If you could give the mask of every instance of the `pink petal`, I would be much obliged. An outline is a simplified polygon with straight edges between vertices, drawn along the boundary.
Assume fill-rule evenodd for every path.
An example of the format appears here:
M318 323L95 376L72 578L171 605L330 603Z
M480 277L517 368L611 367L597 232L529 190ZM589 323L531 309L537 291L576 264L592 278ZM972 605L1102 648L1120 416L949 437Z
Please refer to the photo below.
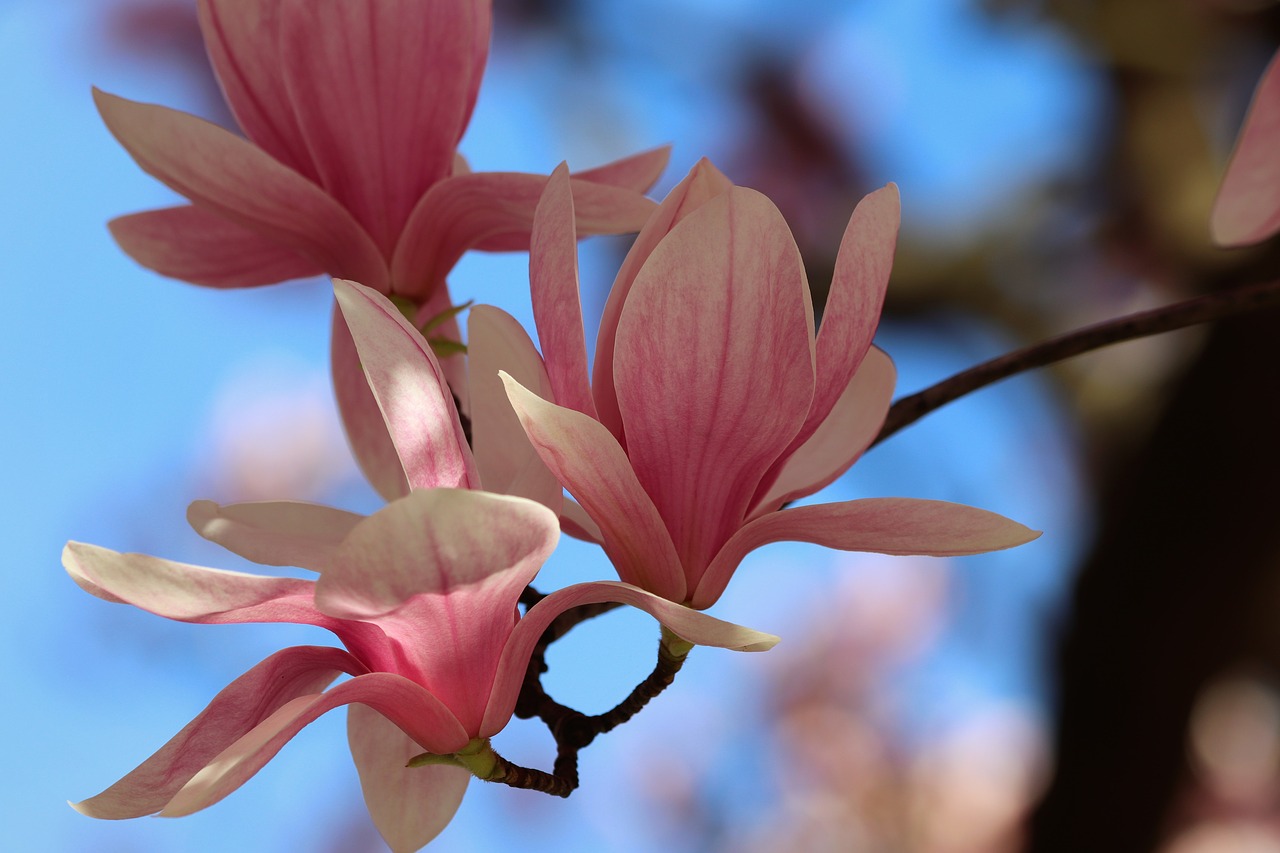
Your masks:
M599 544L603 544L603 536L598 525L594 521L577 502L565 497L561 511L561 528L564 533L578 539Z
M163 107L135 102L94 90L95 102L110 131L144 170L208 211L297 253L315 266L333 274L353 278L379 289L386 289L386 265L369 236L340 204L300 174L284 166L251 143L202 119Z
M316 606L337 618L375 622L399 648L402 659L396 670L422 684L450 708L470 732L479 724L501 650L513 626L518 598L555 547L559 534L555 513L529 500L468 490L433 489L413 491L361 522L346 538L316 588Z
M375 3L315 3L310 0L282 0L278 59L294 113L316 171L317 182L354 215L388 259L412 209L429 187L452 171L453 155L469 118L487 49L490 27L490 4L473 0L379 0Z
M614 376L631 465L665 522L692 586L722 545L741 524L766 473L792 441L809 411L814 383L812 317L799 253L784 220L769 200L755 191L735 187L703 204L683 220L655 248L636 277L618 326Z
M385 297L375 291L352 282L334 280L335 295L353 340L363 369L411 489L447 486L478 487L479 481L454 402L437 359L424 338Z
M546 181L546 176L509 172L481 172L445 178L434 186L423 196L406 225L392 260L392 276L395 292L420 299L437 289L465 251L481 245L495 245L511 250L527 248L535 210ZM571 180L579 235L625 233L641 229L654 209L654 203L636 191L579 179Z
M405 766L409 760L422 752L422 748L396 725L368 706L353 703L348 709L348 736L352 754L359 774L365 802L375 826L394 853L411 853L418 850L440 834L458 809L471 776L467 770L457 766L433 765L411 768Z
M1240 246L1258 242L1280 231L1280 52L1269 64L1257 88L1239 136L1211 214L1210 226L1214 241L1225 246Z
M449 755L467 744L469 737L444 706L420 686L398 675L376 672L358 676L318 695L300 696L285 704L220 753L181 788L159 814L165 817L178 817L193 813L220 801L250 778L305 726L329 710L350 703L364 703L388 718L428 751Z
M526 668L534 646L548 625L560 614L574 607L604 602L620 602L645 611L682 639L693 644L750 652L769 650L779 641L778 637L714 618L625 583L602 581L570 586L551 594L531 608L512 633L503 655L498 675L480 733L480 737L489 737L501 730L512 715Z
M338 545L364 516L316 504L289 501L242 503L220 506L212 501L200 500L192 503L187 510L187 520L200 535L249 560L264 565L295 566L321 572L327 568Z
M827 417L804 443L785 459L778 476L763 499L759 500L751 512L751 518L776 510L785 503L813 493L829 484L850 468L876 438L888 412L896 380L896 371L890 358L881 350L873 346Z
M860 551L899 555L957 556L1007 549L1038 538L1040 533L992 512L955 503L903 498L867 499L799 507L765 515L747 524L727 543L708 568L692 597L691 606L702 609L715 604L742 559L754 549L776 541L807 542L847 551Z
M669 535L649 496L643 490L622 448L602 424L576 411L551 404L528 391L512 378L504 376L507 392L527 435L546 464L599 527L603 546L621 579L673 601L683 601L686 594L686 580Z
M579 284L574 206L567 166L561 164L549 179L535 213L530 250L530 280L533 310L548 374L556 403L595 418L595 409L590 390Z
M291 700L323 690L342 673L360 674L365 669L344 650L321 647L291 647L272 655L225 687L197 717L138 767L98 795L72 805L86 816L103 819L126 819L155 813L164 807L183 785L223 750Z
M163 275L200 285L222 288L252 287L322 274L322 270L294 251L194 205L184 205L125 216L112 220L107 226L122 249L141 265Z
M705 158L697 163L690 172L667 196L644 226L624 260L607 299L597 338L592 386L599 418L625 447L625 439L615 391L613 364L618 321L636 275L653 250L678 222L710 199L727 191L733 184Z
M500 309L489 306L476 306L470 310L468 318L468 356L470 371L472 415L472 444L482 486L488 491L528 498L540 502L558 514L564 500L561 484L542 461L530 442L508 398L498 371L505 371L540 395L551 396L550 384L540 356L527 334L516 320Z

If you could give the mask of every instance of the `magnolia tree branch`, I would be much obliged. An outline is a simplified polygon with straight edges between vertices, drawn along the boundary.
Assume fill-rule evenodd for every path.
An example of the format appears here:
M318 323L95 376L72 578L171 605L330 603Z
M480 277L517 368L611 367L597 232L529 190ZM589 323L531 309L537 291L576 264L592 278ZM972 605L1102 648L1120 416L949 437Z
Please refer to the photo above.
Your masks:
M873 446L929 413L959 398L1005 378L1113 344L1171 331L1237 314L1280 305L1280 280L1236 288L1095 324L1001 356L968 369L915 394L899 399L892 405Z

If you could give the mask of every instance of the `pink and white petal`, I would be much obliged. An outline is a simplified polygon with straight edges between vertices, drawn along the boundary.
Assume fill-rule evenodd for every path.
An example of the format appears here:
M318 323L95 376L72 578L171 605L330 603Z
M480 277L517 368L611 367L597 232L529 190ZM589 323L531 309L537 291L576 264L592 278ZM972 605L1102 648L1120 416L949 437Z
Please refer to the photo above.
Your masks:
M184 205L119 217L107 223L112 235L123 251L143 266L163 275L200 285L219 288L252 287L323 274L323 270L293 250L194 205Z
M468 316L468 356L470 372L472 413L472 444L482 487L487 490L536 500L558 514L564 501L561 484L543 462L530 442L509 400L499 372L503 370L540 396L551 397L550 383L537 350L518 321L502 310L491 306L474 306Z
M446 178L429 189L416 206L396 247L391 266L394 291L415 298L422 298L437 289L465 251L494 241L504 250L528 249L534 213L547 179L542 175L508 172L480 172ZM627 233L641 229L656 205L634 190L574 178L572 184L578 235Z
M845 551L860 551L896 555L955 556L976 554L1011 548L1038 538L1041 534L994 512L943 501L901 498L879 498L798 507L769 514L748 523L728 541L707 570L692 597L691 606L701 609L711 606L719 598L742 559L756 548L777 541L807 542Z
M152 814L163 808L183 786L221 752L291 700L323 690L342 673L359 674L365 671L358 661L341 649L322 647L292 647L273 654L223 689L198 716L138 767L98 795L71 805L82 814L99 819L126 819Z
M501 730L512 715L526 668L534 646L544 631L557 616L574 607L605 602L619 602L645 611L682 639L693 644L747 652L767 651L779 641L778 637L714 618L625 583L610 581L601 581L574 585L552 593L531 608L512 633L505 650L484 721L479 733L480 737L489 737Z
M306 725L333 708L352 703L364 703L385 716L428 751L449 755L467 744L470 738L446 708L420 685L393 673L375 672L358 676L323 693L295 698L282 706L216 756L181 788L159 814L164 817L178 817L193 813L214 804L241 786L259 770Z
M292 566L323 572L328 566L340 542L364 516L317 504L289 501L239 503L221 506L212 501L200 500L188 505L187 520L198 534L249 560L263 565Z
M778 476L762 499L758 500L750 513L750 519L774 511L784 504L813 493L828 485L852 466L878 435L891 403L896 379L896 372L892 360L881 350L873 346L826 418L806 441L778 466Z
M300 254L303 258L329 273L355 279L381 290L387 287L387 267L373 242L349 212L317 185L284 165L247 140L195 116L158 106L130 101L94 89L94 99L107 127L142 169L203 208Z
M530 253L530 280L533 311L548 375L556 403L595 418L595 409L591 393L580 297L574 205L567 166L560 164L548 181L534 216Z
M479 487L479 480L457 411L438 361L424 338L389 300L370 288L352 282L334 280L334 293L353 340L365 376L376 400L410 488Z
M620 445L603 425L579 412L554 405L533 394L511 378L504 376L507 392L528 437L546 465L598 526L601 542L621 579L672 601L684 601L687 583L669 533L649 496L645 492Z
M452 171L453 157L469 116L478 83L474 78L477 47L482 59L489 34L488 4L467 0L380 0L376 3L315 3L310 0L280 0L279 62L294 113L316 170L317 182L358 220L387 259L412 209L429 187Z
M598 545L603 544L603 536L598 525L594 521L577 502L569 498L565 498L561 510L561 530L566 534L580 540L592 542Z
M809 410L814 384L812 322L799 252L784 219L768 199L753 190L735 187L703 204L674 227L649 256L631 288L617 331L614 377L631 466L665 522L691 585L745 518L762 480L794 438Z
M625 438L614 385L614 355L618 321L636 275L653 250L679 221L712 198L725 192L734 185L704 157L693 168L690 172L664 199L640 232L623 262L606 302L597 339L592 379L593 392L599 418L625 447Z
M1241 246L1259 242L1280 231L1280 53L1276 54L1262 76L1247 114L1211 213L1210 228L1214 241L1225 246Z
M408 761L422 752L422 748L396 725L368 706L354 703L348 707L348 738L368 811L380 834L394 853L413 853L438 836L455 814L461 802L471 775L466 769L449 765L431 765L414 768L405 767Z

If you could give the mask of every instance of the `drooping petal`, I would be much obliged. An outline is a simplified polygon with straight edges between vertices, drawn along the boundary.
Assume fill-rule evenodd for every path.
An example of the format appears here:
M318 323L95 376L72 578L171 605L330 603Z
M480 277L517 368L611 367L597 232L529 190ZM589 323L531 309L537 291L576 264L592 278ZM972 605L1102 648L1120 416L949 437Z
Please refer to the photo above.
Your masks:
M366 232L338 202L309 180L279 162L251 143L198 117L162 107L130 101L95 89L95 102L109 130L143 169L204 209L292 250L330 274L353 278L382 291L388 286L386 264Z
M813 493L829 484L850 468L875 439L888 412L896 380L896 371L890 358L874 345L827 417L806 441L784 460L777 477L763 498L757 501L749 516L754 517L777 510L781 505Z
M579 285L574 205L567 166L561 164L549 179L535 213L530 248L530 281L533 311L548 375L556 403L595 418L595 407L591 396Z
M645 611L678 636L690 643L739 651L765 651L777 644L779 637L723 621L675 603L634 586L619 582L602 581L573 585L551 594L530 609L514 630L506 647L480 735L487 738L501 730L512 715L526 668L536 642L550 623L560 614L574 607L611 601L626 604Z
M599 418L625 447L625 439L615 391L613 362L618 321L636 275L655 247L679 221L710 199L728 190L733 184L705 158L697 163L690 172L667 196L645 224L624 260L607 299L597 338L592 380L592 386Z
M451 820L460 804L471 774L463 768L449 765L431 765L413 768L406 767L408 760L422 752L422 748L396 725L368 706L353 703L348 709L348 736L353 758L358 771L365 802L371 817L380 834L394 853L413 853L435 838Z
M373 393L410 488L459 487L478 488L479 481L454 402L437 359L424 338L385 297L371 289L352 282L334 280L335 295L355 345L364 374Z
M701 609L711 606L719 598L737 566L748 553L768 543L780 541L808 542L835 549L899 555L953 556L983 553L1015 547L1037 538L1041 533L990 511L944 501L897 498L857 500L799 507L768 514L746 524L728 541L707 570L692 597L691 606Z
M220 801L250 778L305 726L329 710L350 703L362 703L381 713L428 751L447 754L457 751L469 741L469 737L445 707L420 685L398 675L381 671L359 676L320 694L298 697L285 704L220 753L184 785L159 814L163 817L177 817L193 813Z
M221 288L252 287L319 275L322 270L292 249L194 205L185 205L118 217L107 224L120 248L141 265L163 275L200 285Z
M542 360L528 335L515 319L500 309L489 306L474 306L468 315L468 356L470 373L472 416L472 444L482 486L484 490L533 499L559 513L563 500L562 486L531 445L509 400L499 372L504 371L541 396L550 397L552 393Z
M546 181L546 176L508 172L480 172L450 177L438 182L422 197L406 225L393 257L391 266L395 292L416 298L427 296L438 287L465 251L478 245L495 243L504 249L528 249L534 213ZM571 180L579 235L627 233L641 229L656 205L634 190L578 179Z
M245 558L263 565L294 566L322 573L328 566L339 543L364 516L317 504L287 501L240 503L221 506L212 501L198 500L188 506L187 519L193 529L202 536Z
M636 277L619 322L613 376L627 441L627 456L669 530L691 586L721 546L741 524L766 473L792 441L809 411L814 381L812 323L799 252L784 220L769 200L755 191L735 187L703 204L683 220L655 248Z
M292 699L323 690L342 673L359 674L365 669L344 650L322 647L292 647L272 655L225 687L199 715L137 768L99 794L72 806L86 816L103 819L127 819L152 814L163 808L183 785L220 753Z
M1255 93L1211 213L1210 228L1214 241L1225 246L1241 246L1258 242L1280 231L1280 52L1266 69Z
M554 548L559 536L557 517L544 506L525 499L467 490L434 489L414 491L364 520L351 531L316 587L316 604L324 613L343 619L374 621L399 646L403 660L398 670L422 684L450 708L470 733L478 726L501 651L513 625L519 596Z
M315 167L318 183L354 215L388 259L413 206L431 185L451 172L454 153L469 116L478 83L472 76L482 67L490 28L489 3L472 0L379 0L375 3L315 3L310 0L277 0L280 6L279 63L293 111Z
M559 407L538 397L505 375L507 392L525 430L539 455L599 528L604 549L622 579L672 601L683 601L686 594L686 581L670 536L650 498L645 492L620 445L601 423L573 410Z

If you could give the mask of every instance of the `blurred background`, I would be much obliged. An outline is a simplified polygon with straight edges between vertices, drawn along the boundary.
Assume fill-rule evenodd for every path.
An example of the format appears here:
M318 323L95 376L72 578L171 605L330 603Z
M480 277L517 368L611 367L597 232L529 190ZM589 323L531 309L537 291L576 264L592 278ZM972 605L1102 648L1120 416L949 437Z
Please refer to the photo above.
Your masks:
M964 398L876 448L820 500L889 495L957 500L995 510L1046 532L1040 540L1010 552L953 560L897 559L773 545L748 559L714 614L784 636L767 656L696 650L672 690L582 754L582 788L568 801L476 783L434 850L735 851L1258 853L1280 850L1280 396L1275 393L1280 340L1273 313L1114 348ZM491 64L463 150L475 169L585 168L659 143L674 145L659 197L705 154L737 182L769 193L791 222L820 304L847 217L862 194L892 179L903 191L903 231L878 342L895 358L904 395L983 359L1085 323L1280 274L1277 243L1230 253L1208 245L1207 212L1253 86L1280 39L1280 7L1255 0L806 0L789 4L759 0L497 0ZM203 53L192 0L3 0L0 4L0 243L5 311L0 316L5 613L0 632L11 665L4 693L0 848L27 851L375 851L383 848L361 802L340 712L313 724L241 790L207 811L181 820L90 821L64 805L99 792L164 743L232 679L281 646L331 640L301 626L194 626L170 622L82 594L58 566L66 539L232 569L243 566L186 528L190 500L310 499L370 512L378 503L355 469L334 415L327 377L329 287L317 280L233 293L203 290L140 270L110 242L108 218L173 202L112 140L92 110L89 86L229 121ZM614 613L582 626L550 653L552 695L591 714L611 706L651 669L656 626L640 615ZM455 296L499 304L529 322L526 257L469 255L450 278ZM583 244L584 310L597 317L627 240L599 238ZM538 582L545 589L610 573L602 554L567 541ZM513 761L549 768L553 743L540 726L516 721L495 743Z

